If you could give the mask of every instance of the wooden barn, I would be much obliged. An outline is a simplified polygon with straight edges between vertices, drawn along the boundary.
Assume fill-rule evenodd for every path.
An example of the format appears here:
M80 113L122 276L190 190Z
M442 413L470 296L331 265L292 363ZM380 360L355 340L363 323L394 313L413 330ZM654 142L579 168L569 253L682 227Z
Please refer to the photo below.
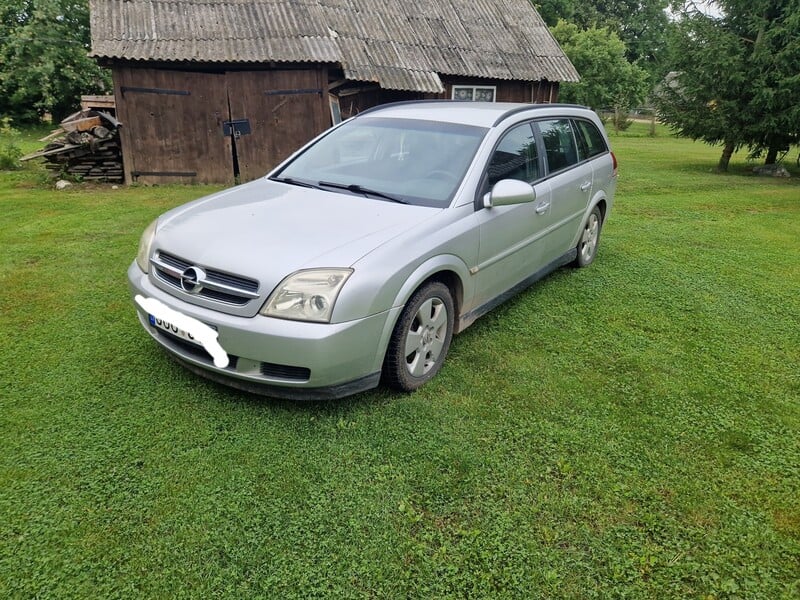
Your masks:
M374 105L393 101L426 98L531 102L554 102L560 81L578 81L578 74L528 0L90 0L93 57L112 69L118 118L124 125L121 131L126 182L148 183L189 182L231 183L257 178L330 124Z

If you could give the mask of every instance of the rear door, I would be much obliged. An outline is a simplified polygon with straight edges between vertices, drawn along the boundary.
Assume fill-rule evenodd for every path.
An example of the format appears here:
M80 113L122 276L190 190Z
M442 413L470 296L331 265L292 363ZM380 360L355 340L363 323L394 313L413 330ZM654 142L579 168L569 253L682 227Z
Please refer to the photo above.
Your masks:
M544 148L550 192L550 206L547 255L548 261L554 260L567 252L571 247L576 234L582 223L592 192L592 167L580 154L572 121L566 118L536 121L536 125Z
M610 153L606 139L594 123L581 119L575 119L573 123L581 157L589 161L592 167L592 196L603 191L606 198L613 197L613 192L615 188L614 160Z

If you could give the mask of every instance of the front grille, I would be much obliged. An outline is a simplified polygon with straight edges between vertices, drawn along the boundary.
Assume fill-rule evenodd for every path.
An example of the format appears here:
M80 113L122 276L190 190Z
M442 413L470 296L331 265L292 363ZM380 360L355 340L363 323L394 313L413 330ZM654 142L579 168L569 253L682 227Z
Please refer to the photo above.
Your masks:
M199 291L195 295L214 301L237 306L243 306L258 296L259 281L208 268L203 267L205 278ZM160 280L177 289L183 290L181 283L181 276L188 268L197 266L185 260L160 250L151 261L155 274Z
M261 372L263 376L290 380L303 381L308 381L310 378L310 369L302 367L300 367L263 362L261 364Z

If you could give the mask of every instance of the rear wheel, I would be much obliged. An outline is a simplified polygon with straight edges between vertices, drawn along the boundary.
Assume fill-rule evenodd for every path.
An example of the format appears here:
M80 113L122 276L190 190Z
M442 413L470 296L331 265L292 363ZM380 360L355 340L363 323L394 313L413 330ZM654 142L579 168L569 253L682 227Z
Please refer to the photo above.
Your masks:
M594 207L588 218L582 231L581 236L577 248L577 256L574 262L574 266L579 267L585 267L589 265L594 261L597 251L602 225L602 217L599 207Z
M447 354L452 337L454 322L454 304L449 289L441 282L430 282L416 291L404 308L392 334L384 362L383 371L384 380L392 388L404 391L413 391L434 377L441 367Z

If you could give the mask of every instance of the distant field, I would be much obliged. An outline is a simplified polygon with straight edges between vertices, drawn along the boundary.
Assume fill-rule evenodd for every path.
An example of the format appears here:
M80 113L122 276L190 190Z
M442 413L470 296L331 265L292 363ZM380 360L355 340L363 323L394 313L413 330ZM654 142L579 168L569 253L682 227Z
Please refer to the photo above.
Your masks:
M620 165L619 197L591 269L559 271L457 336L441 375L417 393L403 396L382 389L339 402L299 404L250 396L199 379L172 362L139 330L124 279L143 226L164 210L217 188L76 186L64 192L53 191L38 165L0 174L0 362L0 598L293 598L799 598L800 585L800 171L787 181L752 177L743 154L734 157L729 175L713 174L720 149L660 135L647 137L647 124L639 123L613 140ZM20 143L27 153L39 147L31 132Z

